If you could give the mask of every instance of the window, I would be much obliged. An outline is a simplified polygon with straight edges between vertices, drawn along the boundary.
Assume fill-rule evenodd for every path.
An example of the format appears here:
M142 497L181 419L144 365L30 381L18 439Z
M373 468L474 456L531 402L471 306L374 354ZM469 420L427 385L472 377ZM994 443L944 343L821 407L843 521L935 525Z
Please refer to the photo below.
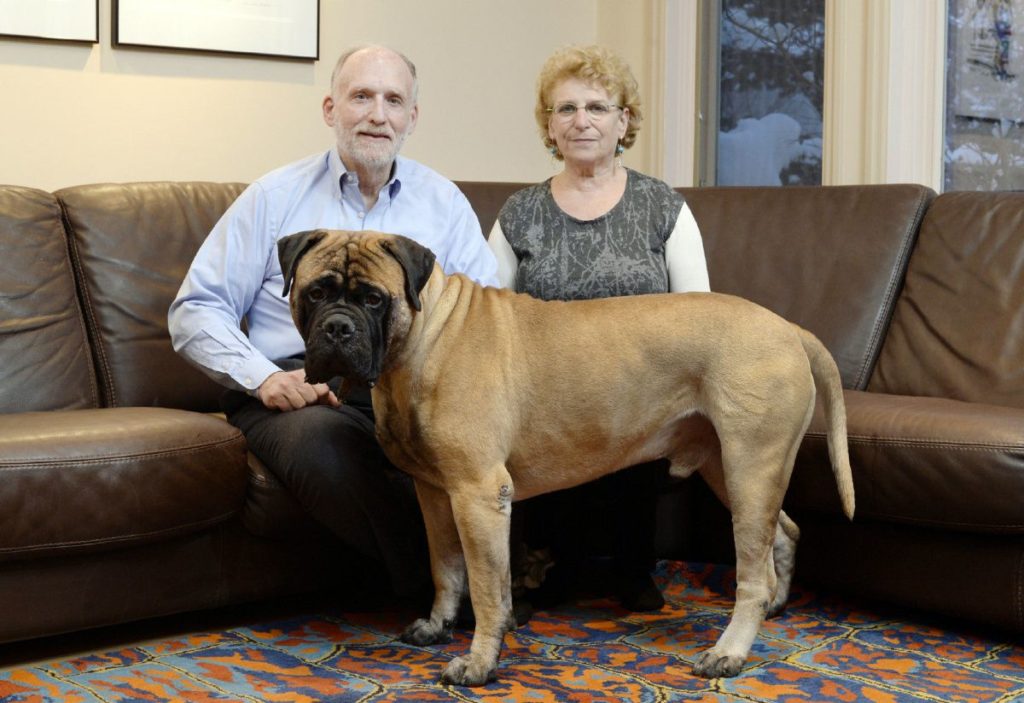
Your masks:
M944 160L944 186L946 190L999 190L1024 189L1024 0L949 0L949 24L947 48L947 105Z
M705 4L705 33L711 47L719 47L702 70L706 77L703 112L706 116L705 157L702 182L723 185L819 185L822 180L822 124L825 17L825 0L708 0Z

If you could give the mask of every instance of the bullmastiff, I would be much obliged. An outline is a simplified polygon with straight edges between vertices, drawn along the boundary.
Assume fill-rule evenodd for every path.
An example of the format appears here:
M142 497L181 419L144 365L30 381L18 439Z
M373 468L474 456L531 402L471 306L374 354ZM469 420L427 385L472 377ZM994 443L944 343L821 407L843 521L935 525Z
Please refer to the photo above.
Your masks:
M693 671L708 678L738 674L765 617L785 605L792 571L798 527L780 510L798 448L813 414L817 387L823 396L830 456L844 511L853 517L854 501L840 376L832 357L813 335L754 303L727 295L704 293L650 295L569 302L546 302L507 290L481 286L462 275L445 275L430 250L405 237L381 233L315 230L281 238L278 251L293 319L306 344L306 375L314 383L337 377L371 384L377 437L390 460L413 477L427 532L435 595L429 618L415 620L402 634L404 641L420 645L449 641L460 600L468 588L476 624L469 653L451 660L442 674L443 682L475 686L493 680L505 632L515 626L511 610L509 536L512 502L572 486L638 463L668 457L674 476L699 472L732 513L736 558L736 598L731 620L717 642L695 660Z

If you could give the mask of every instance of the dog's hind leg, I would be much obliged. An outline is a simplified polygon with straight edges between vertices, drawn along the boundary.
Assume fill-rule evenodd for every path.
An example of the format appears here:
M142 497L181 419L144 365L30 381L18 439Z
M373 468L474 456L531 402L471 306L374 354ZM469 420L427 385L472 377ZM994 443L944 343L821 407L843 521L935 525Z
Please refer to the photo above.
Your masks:
M704 419L690 418L681 426L678 435L678 449L670 456L671 466L670 471L673 476L685 477L698 470L707 484L726 508L731 508L721 462L721 446L713 426ZM775 593L767 615L772 616L783 610L787 602L795 568L797 544L800 533L798 526L780 509L772 552L773 571L776 578L773 588Z
M434 643L451 641L459 602L466 589L466 566L448 495L445 491L421 481L416 481L416 489L427 533L432 575L435 589L434 599L429 618L416 620L400 636L403 641L421 646Z
M771 617L781 612L785 607L789 597L792 580L795 569L797 546L800 535L799 527L783 510L779 513L772 553L773 569L777 580L774 597L766 616Z
M694 673L709 678L734 676L741 670L763 621L776 599L777 581L772 553L777 531L783 492L771 487L785 486L795 453L794 447L778 440L773 442L762 436L759 441L741 446L723 446L721 473L713 471L714 461L701 470L717 493L721 491L731 512L736 550L737 587L735 604L730 622L714 646L701 654L693 665Z
M784 610L788 599L795 569L797 548L800 532L799 527L785 512L780 510L771 554L772 568L775 578L773 588L774 596L768 611L769 618ZM717 456L707 460L700 469L701 476L726 508L731 508L726 489L720 461Z

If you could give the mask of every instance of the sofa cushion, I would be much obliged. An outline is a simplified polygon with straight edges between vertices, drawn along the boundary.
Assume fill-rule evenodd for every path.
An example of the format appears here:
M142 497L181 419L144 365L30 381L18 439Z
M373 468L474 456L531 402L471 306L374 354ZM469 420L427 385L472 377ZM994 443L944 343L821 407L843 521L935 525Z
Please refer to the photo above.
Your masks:
M935 193L928 188L913 185L875 185L778 188L760 187L680 188L693 212L703 236L712 290L748 298L815 333L835 357L846 388L865 389L886 332L910 251L923 213Z
M228 519L241 511L247 484L246 448L241 432L222 420L198 413L160 408L116 408L0 415L0 561L122 547L197 532Z
M870 392L846 391L849 445L856 495L856 520L902 523L950 531L1024 534L1024 410L937 398L897 396ZM801 449L787 496L787 508L841 513L828 459L823 416L819 406Z
M480 222L483 234L487 237L496 220L502 206L513 193L530 185L526 183L486 182L457 182L458 186L466 196Z
M81 278L82 294L97 356L104 404L109 406L154 405L200 411L217 411L222 388L173 352L167 329L167 311L195 254L208 232L244 187L239 184L171 182L93 185L63 189L55 193L65 209L72 237L72 250Z
M85 327L76 293L59 204L53 195L36 189L8 186L2 186L0 192L0 303L0 413L98 407L99 397Z
M1024 408L1024 257L1024 193L949 192L938 196L925 216L891 326L869 389L878 392L942 397Z

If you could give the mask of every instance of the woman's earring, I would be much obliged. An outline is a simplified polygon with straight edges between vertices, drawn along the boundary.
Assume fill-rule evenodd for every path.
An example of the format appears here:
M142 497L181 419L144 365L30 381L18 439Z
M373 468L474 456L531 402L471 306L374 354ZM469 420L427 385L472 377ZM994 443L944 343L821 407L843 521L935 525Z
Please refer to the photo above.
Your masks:
M615 154L616 156L620 156L625 150L625 148L621 142L617 142L615 149Z
M558 149L556 145L551 145L548 149L549 153L553 156L556 156L558 153Z

